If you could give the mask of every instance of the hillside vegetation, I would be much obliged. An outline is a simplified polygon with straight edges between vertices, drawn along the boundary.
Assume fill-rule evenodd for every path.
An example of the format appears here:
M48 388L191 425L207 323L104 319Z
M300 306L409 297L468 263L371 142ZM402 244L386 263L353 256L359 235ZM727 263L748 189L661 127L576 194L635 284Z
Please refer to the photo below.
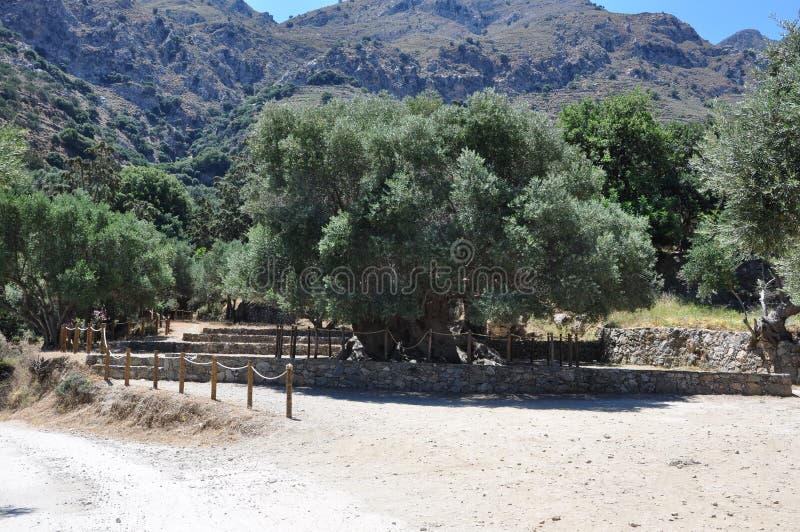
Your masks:
M739 45L714 46L700 38L690 26L667 14L626 15L611 13L585 0L352 0L309 13L278 25L268 15L256 13L242 0L7 0L0 15L4 44L0 59L0 83L5 87L0 104L2 119L30 130L38 151L73 155L94 138L113 139L126 159L166 163L197 155L211 144L232 155L240 152L246 126L251 125L266 95L280 94L299 103L317 103L330 97L382 91L401 97L432 89L448 101L462 101L475 91L492 88L555 116L565 103L606 96L640 86L656 97L660 115L668 119L696 119L706 117L714 98L737 99L758 59L756 52ZM88 117L65 116L64 106L44 97L26 97L14 88L21 81L48 94L58 94L86 112ZM283 90L290 85L302 88L291 94Z

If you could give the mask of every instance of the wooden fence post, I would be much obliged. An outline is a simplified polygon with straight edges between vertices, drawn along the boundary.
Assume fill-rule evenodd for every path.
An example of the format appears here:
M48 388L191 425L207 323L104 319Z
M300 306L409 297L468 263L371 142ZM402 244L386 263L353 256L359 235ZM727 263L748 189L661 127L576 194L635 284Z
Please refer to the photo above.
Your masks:
M86 353L91 355L93 340L93 330L91 324L89 324L88 326L87 324L86 339Z
M473 342L472 333L470 330L467 334L467 360L469 364L472 364L473 360Z
M248 361L247 386L247 408L252 410L253 402L253 365L252 361Z
M311 358L311 328L307 326L307 358Z
M388 360L389 356L389 335L388 330L384 329L384 360Z
M125 385L126 387L130 386L130 378L131 356L131 349L127 347L126 352L125 368L124 375Z
M567 345L568 363L568 367L572 367L573 365L573 357L572 348L573 344L572 335L570 332L567 337Z
M574 338L574 346L573 348L575 360L575 366L576 368L580 367L579 346L577 335L576 333L573 338Z
M110 381L111 376L110 375L110 361L111 359L110 352L107 348L105 351L104 364L104 377L106 381Z
M328 358L332 358L332 332L329 328L328 333Z
M427 360L429 363L432 359L432 347L433 333L432 329L428 331L428 343L427 356Z
M559 366L562 367L563 365L563 336L560 332L559 337L558 345L559 355Z
M159 353L157 349L154 353L153 377L153 389L156 390L158 389L159 371L159 361L158 357Z
M168 316L165 321L165 336L169 336L170 332L170 319Z
M78 350L79 350L80 334L80 328L78 324L76 322L75 327L75 331L73 337L73 354L77 354Z
M107 336L108 336L107 326L106 322L101 325L101 344L102 348L108 350L109 346L108 345L108 340Z
M293 375L293 368L292 364L287 364L286 369L286 417L292 420L292 397Z
M315 335L315 345L314 358L317 359L319 354L319 330L316 326L314 329Z
M179 394L184 394L185 380L185 370L186 366L185 355L184 351L180 355L179 378Z
M297 326L292 324L290 335L290 359L294 359L296 355L296 350L297 330Z
M217 356L212 357L211 374L211 399L216 401L217 381Z
M278 324L276 328L275 342L275 358L281 358L282 342L282 324Z
M510 362L512 361L512 355L513 357L512 351L513 347L512 346L512 336L510 332L509 332L507 337L506 346L507 361Z
M66 352L66 339L67 333L65 324L62 324L60 329L59 340L59 347L61 352Z

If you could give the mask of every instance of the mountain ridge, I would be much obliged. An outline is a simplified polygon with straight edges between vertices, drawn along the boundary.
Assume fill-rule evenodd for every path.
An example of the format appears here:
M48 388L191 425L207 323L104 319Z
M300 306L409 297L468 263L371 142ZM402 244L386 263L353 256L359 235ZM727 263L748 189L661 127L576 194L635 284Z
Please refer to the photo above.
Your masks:
M400 98L428 90L438 92L446 101L458 101L479 90L491 88L554 115L564 103L602 97L639 86L652 93L664 118L688 120L704 118L714 98L737 99L758 61L757 53L729 45L715 46L701 38L691 26L667 14L624 15L610 12L586 0L352 0L306 13L281 24L251 8L244 0L10 0L4 0L0 23L17 34L16 41L68 75L83 80L107 100L122 101L108 115L131 114L140 125L142 142L152 149L143 149L124 137L118 140L152 161L172 161L190 154L206 128L233 112L246 123L253 118L246 115L259 95L283 94L290 101L317 102L324 96L385 91ZM13 58L0 56L0 63L19 69ZM300 87L288 94L280 87Z

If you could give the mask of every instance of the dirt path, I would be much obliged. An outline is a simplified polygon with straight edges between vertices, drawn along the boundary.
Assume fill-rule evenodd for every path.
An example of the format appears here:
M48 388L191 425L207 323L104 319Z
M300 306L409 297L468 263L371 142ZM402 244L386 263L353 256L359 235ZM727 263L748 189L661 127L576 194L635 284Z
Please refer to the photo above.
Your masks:
M228 448L175 448L110 440L103 440L56 432L45 432L16 424L2 423L0 431L0 530L73 530L77 531L114 530L142 531L147 530L250 530L257 527L266 530L321 530L328 526L340 530L401 530L387 519L361 512L351 497L330 487L319 486L305 476L278 469L271 457Z
M49 485L55 502L72 488L66 481L97 482L87 492L101 494L90 499L97 508L81 509L81 496L67 497L63 506L48 506L36 500L35 489L12 489L12 501L0 490L0 506L42 508L29 514L0 519L0 526L36 523L33 519L69 513L121 517L122 525L134 527L144 508L163 506L159 519L176 517L175 512L199 519L203 528L247 530L270 514L270 529L282 529L291 518L295 530L624 530L769 530L794 528L800 517L799 463L800 401L796 398L699 397L691 398L455 398L408 394L321 392L301 390L295 394L295 420L281 420L272 434L222 448L166 448L150 445L91 440L0 425L0 445L18 450L2 462L29 459L41 466L40 455L76 459L65 475L48 465L43 477L62 479ZM281 390L256 388L256 409L280 412L284 408ZM240 385L219 385L218 395L222 401L243 405L246 390ZM209 384L186 383L189 395L207 396ZM8 486L11 473L0 471L0 486ZM176 389L175 383L161 382L162 389ZM114 471L132 471L127 478Z

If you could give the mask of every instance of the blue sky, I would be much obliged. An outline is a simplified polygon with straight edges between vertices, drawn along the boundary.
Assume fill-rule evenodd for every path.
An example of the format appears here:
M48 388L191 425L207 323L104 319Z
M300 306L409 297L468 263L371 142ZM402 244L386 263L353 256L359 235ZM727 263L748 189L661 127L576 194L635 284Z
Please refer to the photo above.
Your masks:
M752 28L758 29L772 38L780 38L780 29L770 16L776 14L779 18L788 19L797 18L800 5L797 0L594 0L611 11L628 13L649 12L669 12L694 26L703 37L715 43L741 29ZM279 21L287 20L290 15L298 15L314 9L337 3L330 0L247 0L257 11L268 11Z

